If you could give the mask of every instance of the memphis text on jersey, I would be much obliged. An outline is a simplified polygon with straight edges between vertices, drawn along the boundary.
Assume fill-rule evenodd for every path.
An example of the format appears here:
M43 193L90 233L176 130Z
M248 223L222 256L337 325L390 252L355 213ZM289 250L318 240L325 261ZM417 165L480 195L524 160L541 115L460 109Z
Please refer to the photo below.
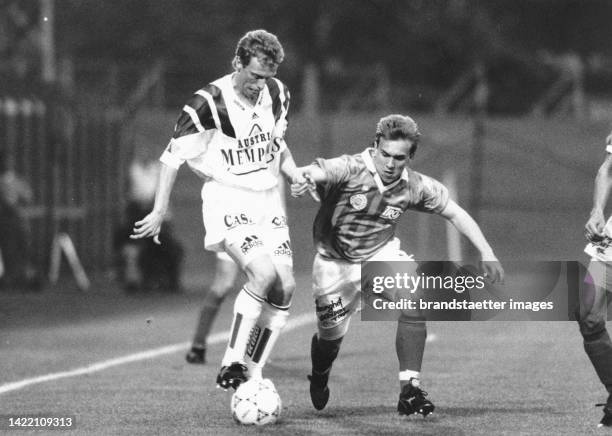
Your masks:
M279 152L281 148L277 137L275 141L271 141L271 131L259 133L245 138L240 138L237 140L238 148L221 148L220 150L223 156L225 164L230 167L239 166L248 163L259 163L266 165L274 159L274 154ZM254 129L260 127L255 124Z
M231 74L223 77L205 86L194 94L184 107L175 127L173 138L167 151L162 157L162 161L176 168L186 160L194 172L204 177L209 177L225 183L257 190L263 190L275 186L277 182L276 175L279 165L277 155L283 152L286 146L283 139L287 123L286 116L289 103L289 92L282 82L273 78L268 80L256 103L251 106L244 105L233 88ZM250 177L231 177L248 175Z

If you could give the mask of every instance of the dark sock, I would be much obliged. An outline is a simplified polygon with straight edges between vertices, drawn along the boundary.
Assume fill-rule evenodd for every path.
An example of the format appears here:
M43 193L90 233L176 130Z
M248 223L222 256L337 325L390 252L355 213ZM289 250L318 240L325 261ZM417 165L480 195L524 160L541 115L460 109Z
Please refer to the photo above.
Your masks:
M405 321L400 318L397 328L396 337L396 351L399 362L399 367L400 371L407 370L420 371L423 359L426 337L427 335L425 322L419 321Z
M203 306L201 310L199 320L194 337L191 345L196 348L206 348L206 342L213 322L217 314L223 299L223 298L209 291L208 292L204 300Z
M608 333L605 329L594 335L584 337L584 348L600 380L612 397L612 343Z
M327 373L331 368L332 365L338 354L343 337L333 340L327 340L319 338L315 333L311 346L311 355L313 371L314 373L323 374Z

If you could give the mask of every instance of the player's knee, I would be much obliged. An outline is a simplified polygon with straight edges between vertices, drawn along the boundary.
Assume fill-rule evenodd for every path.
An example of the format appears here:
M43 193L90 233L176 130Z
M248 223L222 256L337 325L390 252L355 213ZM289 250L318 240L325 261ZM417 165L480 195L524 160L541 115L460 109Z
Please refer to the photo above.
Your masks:
M284 294L292 296L296 288L296 284L295 280L292 275L283 280L282 286L283 292Z
M295 284L291 287L286 287L274 288L269 291L267 297L267 301L274 306L279 307L287 307L291 304L293 293L295 289Z
M418 328L425 328L425 318L419 311L415 310L410 310L406 309L401 311L398 318L398 322L410 324L414 324L416 326L421 326Z
M234 282L235 274L230 276L224 277L220 279L217 276L209 288L209 292L219 297L225 297L234 287Z
M606 321L603 316L591 313L589 313L584 316L579 318L578 322L580 329L582 335L585 340L590 341L597 339L606 332Z
M318 337L326 341L330 341L341 340L347 333L350 321L350 316L346 316L340 321L331 327L325 326L324 328L321 321L318 322Z
M223 282L219 283L214 283L210 286L209 291L210 293L219 298L222 298L226 296L232 289L233 282L231 283L226 282Z
M294 279L292 275L281 278L283 279L277 282L274 288L274 299L279 299L283 301L279 304L285 305L290 304L293 295L296 288L296 284Z
M398 323L400 323L410 328L417 330L426 330L426 323L423 318L404 315L402 313L398 319Z
M259 264L250 269L247 274L249 278L249 289L260 295L265 295L273 286L276 280L276 272L272 263L267 264L261 261Z

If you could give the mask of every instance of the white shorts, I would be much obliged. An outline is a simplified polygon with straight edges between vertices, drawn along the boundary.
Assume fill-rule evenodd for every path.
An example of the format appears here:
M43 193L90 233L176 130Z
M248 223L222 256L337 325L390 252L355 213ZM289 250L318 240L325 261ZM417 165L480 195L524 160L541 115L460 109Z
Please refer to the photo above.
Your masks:
M239 262L243 265L248 264L251 259L264 253L273 257L275 263L292 265L292 253L287 221L280 196L277 187L263 191L253 191L220 184L214 180L204 184L202 190L203 210L203 219L206 232L204 243L206 249L218 252L225 251L226 247L237 244L241 248L232 251L239 256Z
M361 273L361 263L355 263L342 260L326 258L318 254L314 258L313 271L313 292L319 329L332 329L360 309ZM409 261L414 260L412 256L407 254L400 249L400 240L394 237L384 247L367 261Z

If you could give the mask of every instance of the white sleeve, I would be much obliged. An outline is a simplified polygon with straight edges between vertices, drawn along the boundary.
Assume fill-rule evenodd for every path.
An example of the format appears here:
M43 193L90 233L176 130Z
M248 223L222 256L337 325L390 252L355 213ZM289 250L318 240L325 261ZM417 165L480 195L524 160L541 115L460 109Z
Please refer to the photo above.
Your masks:
M608 153L612 153L612 145L607 145L606 148L606 152Z
M199 157L206 153L210 141L215 132L214 130L208 130L197 133L183 136L171 139L170 143L160 158L161 162L177 170L185 161Z

